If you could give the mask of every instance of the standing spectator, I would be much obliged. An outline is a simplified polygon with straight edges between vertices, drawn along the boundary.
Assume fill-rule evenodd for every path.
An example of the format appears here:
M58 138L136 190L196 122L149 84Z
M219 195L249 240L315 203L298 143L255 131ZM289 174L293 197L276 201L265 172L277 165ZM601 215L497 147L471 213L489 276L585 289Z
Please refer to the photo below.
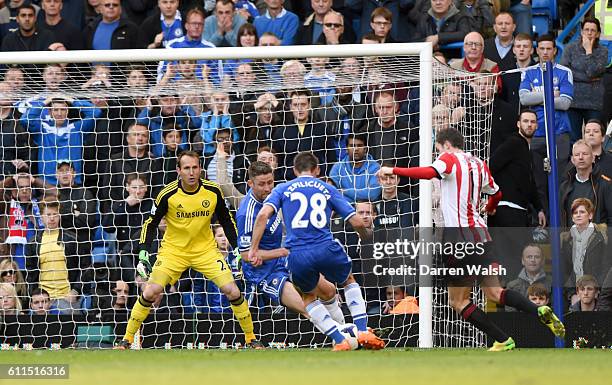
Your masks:
M417 34L421 40L432 43L434 50L441 50L440 47L450 43L458 42L462 41L471 30L471 21L470 17L455 7L452 0L431 0L431 7L426 14L422 16L417 25ZM442 49L442 51L448 55L447 50Z
M344 21L344 16L338 12L332 10L326 14L323 20L323 32L320 36L317 44L331 45L351 43L353 42L352 38L346 31L346 27Z
M540 284L549 290L552 288L552 277L546 274L544 270L545 260L540 246L535 244L527 244L522 251L521 260L522 268L517 278L507 283L507 289L512 289L524 296L528 296L528 290L531 285L536 284ZM510 307L506 310L513 310L515 309Z
M582 126L590 119L601 119L601 112L603 107L604 93L603 77L608 61L608 51L607 47L599 43L599 37L601 33L601 28L599 20L592 18L587 18L582 23L581 38L569 43L563 52L560 64L566 66L571 70L574 81L574 97L568 112L571 126L571 139L573 143L582 136Z
M254 20L254 25L257 31L260 40L265 32L272 33L280 40L280 45L293 45L296 33L297 33L299 22L297 15L287 10L283 7L285 0L264 0L267 8L266 12Z
M586 141L581 139L574 144L572 148L572 156L571 161L574 167L570 168L565 178L560 187L560 198L562 225L571 226L575 199L582 198L589 199L593 206L593 219L595 223L605 223L612 224L612 181L609 176L604 175L597 169L593 169L593 152L590 146Z
M103 173L104 177L103 187L99 194L102 214L110 212L112 201L123 201L125 198L126 174L135 173L143 175L147 186L151 186L154 196L162 185L163 177L161 161L152 157L148 150L149 144L149 133L146 126L138 124L134 124L127 129L126 140L127 145L123 152L112 155L110 161L105 165L107 167Z
M29 139L29 135L22 127L19 120L20 114L14 105L14 101L9 96L12 89L10 83L6 82L0 82L0 93L6 95L0 99L0 172L3 176L16 174L18 164L28 164L31 158L36 159L35 146L30 146Z
M39 147L39 173L43 175L45 181L53 185L57 184L56 174L57 168L57 161L61 159L68 160L73 163L77 173L76 182L82 183L83 157L83 144L85 140L85 136L93 131L95 119L100 116L100 110L88 101L78 101L62 95L56 95L48 98L44 101L47 108L35 107L29 108L26 114L22 116L21 123L34 137L34 141ZM68 119L69 107L79 109L82 115L82 119ZM48 108L49 118L43 118Z
M183 36L183 26L181 14L178 9L179 5L179 0L158 0L158 4L159 12L156 12L144 20L140 28L140 46L151 49L156 48L166 47L169 42Z
M531 0L510 0L510 8L509 10L513 17L517 22L517 33L523 33L527 34L532 35L532 19Z
M596 119L590 119L583 128L583 139L592 147L594 158L594 164L604 176L612 176L612 155L609 151L605 151L602 146L605 138L603 125L602 122Z
M391 32L393 24L393 16L392 12L388 9L384 7L378 7L372 11L370 18L370 26L373 33L377 36L382 39L382 43L394 43L398 42L391 36Z
M349 134L347 141L347 155L336 163L332 167L329 175L335 185L349 202L355 202L359 200L363 200L374 201L380 198L381 188L375 173L380 169L380 165L368 154L366 148L367 144L365 135L361 135Z
M333 99L335 92L335 88L336 74L329 69L329 58L308 58L307 61L310 66L310 71L304 75L303 81L303 85L313 93L313 95L318 95L319 99L319 105L324 106L330 104Z
M532 66L536 64L532 57L533 51L533 42L530 35L520 33L514 39L512 49L513 55L516 59L509 68L502 68L501 66L506 64L500 64L500 69L504 70L513 69L520 69L520 71L502 74L502 81L503 85L501 93L501 98L512 105L512 111L518 113L520 112L521 105L520 101L519 90L524 73Z
M311 101L311 95L309 91L305 89L298 89L290 92L291 110L290 120L284 123L285 125L277 127L273 132L273 148L279 157L279 161L283 176L281 180L285 181L294 179L293 166L293 160L298 153L304 151L311 151L318 159L321 171L321 176L326 175L327 168L335 159L328 157L329 152L328 139L325 133L325 125L312 114Z
M283 60L276 58L266 58L255 62L254 65L256 69L257 79L261 84L265 84L268 91L275 92L280 89L281 79L280 71L283 66ZM280 46L282 41L274 34L270 32L264 32L259 38L259 47L276 46Z
M471 16L472 24L472 31L478 32L486 38L492 36L494 21L493 9L489 0L455 0L455 6L467 15Z
M233 47L237 46L237 37L239 28L247 21L239 15L235 10L234 4L232 0L216 0L215 13L205 19L204 30L204 38L213 44L218 47Z
M54 36L54 42L59 42L68 50L80 50L84 49L84 44L80 28L74 25L75 20L64 19L61 13L63 9L63 0L42 0L41 5L44 12L44 18L40 23L40 29L48 31ZM80 22L80 20L76 20L76 22Z
M84 27L85 27L98 18L102 11L103 5L102 0L85 0L84 21Z
M81 0L63 0L63 7L61 13L61 18L69 21L80 31L86 26L85 17L85 10L88 0L85 1Z
M51 300L49 294L44 288L38 287L33 290L31 294L30 303L30 314L44 316L48 314L57 314L56 311L51 310Z
M572 103L574 94L573 79L571 70L554 62L556 51L556 43L553 35L541 35L537 41L537 53L541 64L548 61L553 62L553 75L557 80L554 85L554 102L555 114L554 121L555 125L554 130L557 151L556 160L558 168L561 172L566 169L568 156L570 152L570 125L567 111ZM543 77L540 67L533 67L526 70L520 86L519 93L520 101L523 106L528 106L537 112L538 120L538 128L535 133L532 141L531 148L534 160L536 182L541 201L546 208L548 204L547 191L547 177L544 171L544 159L548 157L545 133L545 121Z
M591 200L586 198L576 198L571 205L572 226L570 230L561 234L561 258L564 276L567 277L566 286L573 287L583 275L593 275L597 280L603 281L608 271L612 266L608 249L607 230L606 224L596 224L593 220L596 209Z
M312 45L318 43L323 32L324 17L331 11L333 0L311 0L311 6L314 12L305 19L304 23L299 26L296 37L296 45Z
M111 213L103 217L102 223L107 232L116 232L118 244L118 254L119 260L118 265L121 271L121 277L125 280L131 281L135 275L135 271L137 263L136 255L138 250L138 243L140 238L142 225L150 213L153 207L153 201L149 196L145 176L134 173L130 173L125 178L125 199L112 202Z
M22 309L22 305L21 301L18 297L15 288L12 284L6 283L0 283L0 318L4 318L4 316L9 315L17 315L21 314Z
M202 114L200 130L200 136L204 145L203 154L206 156L213 155L217 147L217 143L215 139L216 130L223 128L227 128L232 129L233 141L235 144L240 140L237 129L235 131L229 112L230 100L228 94L222 91L218 91L211 94L210 110Z
M89 23L83 31L86 49L102 50L119 49L133 49L140 48L138 27L133 22L126 18L122 17L122 9L120 0L101 0L101 16Z
M277 110L279 103L276 97L270 93L264 93L258 97L254 105L254 112L246 117L244 126L237 125L238 130L243 130L241 136L244 142L244 147L243 152L248 157L251 162L256 160L260 148L265 146L270 147L272 144L272 135L275 129L281 122Z
M54 36L48 31L39 29L36 24L36 11L33 5L22 5L17 10L16 20L18 28L4 37L2 42L1 51L37 51L56 50L59 46L55 42Z
M18 266L17 263L9 258L5 258L0 260L0 282L12 284L15 288L18 297L24 301L28 294L27 287L23 275Z
M82 247L81 251L90 254L95 232L99 222L97 215L97 203L92 193L84 187L80 186L75 183L76 173L72 163L66 160L59 160L57 168L57 177L58 183L57 196L60 203L61 227L65 230L75 233L77 240Z
M591 275L585 274L576 281L576 289L579 300L571 305L569 309L570 312L587 311L593 311L597 310L599 291L599 285L597 279Z
M383 7L389 10L392 16L392 20L397 21L391 27L391 36L394 41L399 42L405 42L410 41L413 34L413 28L412 24L401 20L405 20L404 13L410 10L414 5L414 0L346 0L345 5L348 9L352 10L361 15L360 26L361 24L361 30L359 34L360 38L367 34L371 28L372 14L376 8Z
M181 150L182 140L182 134L180 128L171 123L163 127L163 137L164 149L162 159L163 165L162 169L164 174L163 184L166 185L174 180L178 179L177 168L177 158Z
M499 69L503 71L515 68L516 62L516 57L513 52L514 36L516 25L511 14L507 12L500 12L495 18L495 23L493 27L495 32L495 36L485 40L484 45L484 56L498 65Z
M379 183L382 189L381 199L375 203L374 208L378 214L373 222L376 229L387 228L400 228L405 230L413 228L418 225L418 201L412 198L407 194L397 190L401 179L396 175L379 176ZM393 167L393 163L386 162L383 166Z
M87 286L91 264L91 258L88 254L80 253L81 248L74 234L61 228L59 210L59 203L50 201L43 204L42 215L45 229L37 232L34 238L30 240L26 248L26 279L30 287L30 293L37 287L41 287L47 291L53 301L52 305L62 313L70 313L81 308L82 295L87 293Z

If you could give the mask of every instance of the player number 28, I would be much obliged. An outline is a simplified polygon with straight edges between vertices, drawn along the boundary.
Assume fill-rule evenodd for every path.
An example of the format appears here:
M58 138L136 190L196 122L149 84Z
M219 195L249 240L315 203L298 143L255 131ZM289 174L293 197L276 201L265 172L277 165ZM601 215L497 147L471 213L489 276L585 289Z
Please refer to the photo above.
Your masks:
M327 217L325 212L327 201L324 195L320 193L313 194L310 198L310 203L304 194L299 192L293 192L290 196L291 201L299 201L300 206L296 214L291 223L293 229L297 229L302 228L306 228L310 222L315 228L322 228L326 226L327 222ZM309 206L311 208L309 221L303 218Z

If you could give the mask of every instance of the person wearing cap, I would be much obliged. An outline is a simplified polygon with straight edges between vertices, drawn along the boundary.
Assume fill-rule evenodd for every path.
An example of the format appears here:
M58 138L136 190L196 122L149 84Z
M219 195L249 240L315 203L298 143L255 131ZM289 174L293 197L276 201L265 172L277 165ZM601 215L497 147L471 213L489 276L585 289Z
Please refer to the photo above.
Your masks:
M75 179L77 183L81 183L83 166L83 144L87 135L93 132L96 118L100 117L100 111L89 101L74 100L66 95L55 94L48 97L44 103L44 107L31 106L21 118L21 125L33 135L34 143L39 147L38 156L39 165L38 172L43 175L45 182L55 185L57 184L56 172L58 159L67 159L73 162L77 174ZM81 118L71 119L69 113L71 108L80 110ZM49 114L49 119L43 119L45 114Z

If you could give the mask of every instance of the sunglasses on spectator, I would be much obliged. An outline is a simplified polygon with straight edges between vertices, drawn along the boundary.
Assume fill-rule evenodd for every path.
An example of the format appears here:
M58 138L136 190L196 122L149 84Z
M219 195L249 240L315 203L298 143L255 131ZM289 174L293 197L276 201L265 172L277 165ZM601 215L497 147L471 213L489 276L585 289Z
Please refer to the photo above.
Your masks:
M107 8L115 8L120 6L120 4L118 3L108 3L104 4L104 7Z
M343 24L335 23L326 23L323 25L327 28L333 29L337 29L343 27Z
M5 276L10 275L15 275L15 271L13 270L5 270L7 271L3 271L0 275L0 277L4 278Z

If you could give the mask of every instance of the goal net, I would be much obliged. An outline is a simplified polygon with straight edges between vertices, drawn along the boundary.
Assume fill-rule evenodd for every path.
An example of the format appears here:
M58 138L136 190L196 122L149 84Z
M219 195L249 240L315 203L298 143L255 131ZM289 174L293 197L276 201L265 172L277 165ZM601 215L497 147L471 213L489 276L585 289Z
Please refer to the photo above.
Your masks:
M363 242L340 220L334 220L330 227L353 261L353 271L365 294L370 327L380 330L391 346L481 346L485 338L457 318L446 304L446 290L440 282L428 282L414 273L396 273L401 265L418 270L419 257L379 252L377 244L419 239L419 231L441 225L438 203L439 185L411 180L377 180L374 174L382 164L404 167L430 163L435 156L433 142L436 130L450 126L458 127L466 137L466 149L486 160L491 130L491 75L459 72L432 59L429 44L344 45L340 46L58 52L2 54L3 76L0 89L3 212L1 226L3 254L0 270L3 278L2 296L14 298L2 310L1 348L109 347L123 335L130 310L144 284L135 274L141 225L151 212L152 200L164 185L176 179L176 154L189 149L202 155L203 177L221 184L227 204L234 213L247 190L247 166L257 159L274 166L276 184L293 178L292 160L299 151L312 151L320 161L322 178L338 187L375 231L374 242ZM178 282L168 287L141 330L141 347L233 347L244 341L227 302L217 288L196 271L187 270ZM270 301L263 288L239 281L249 301L257 332L263 341L277 347L314 347L331 343L306 320ZM229 248L221 230L213 228L222 251ZM158 245L166 228L162 221L156 241ZM351 318L343 303L347 323ZM483 305L479 293L474 300Z

